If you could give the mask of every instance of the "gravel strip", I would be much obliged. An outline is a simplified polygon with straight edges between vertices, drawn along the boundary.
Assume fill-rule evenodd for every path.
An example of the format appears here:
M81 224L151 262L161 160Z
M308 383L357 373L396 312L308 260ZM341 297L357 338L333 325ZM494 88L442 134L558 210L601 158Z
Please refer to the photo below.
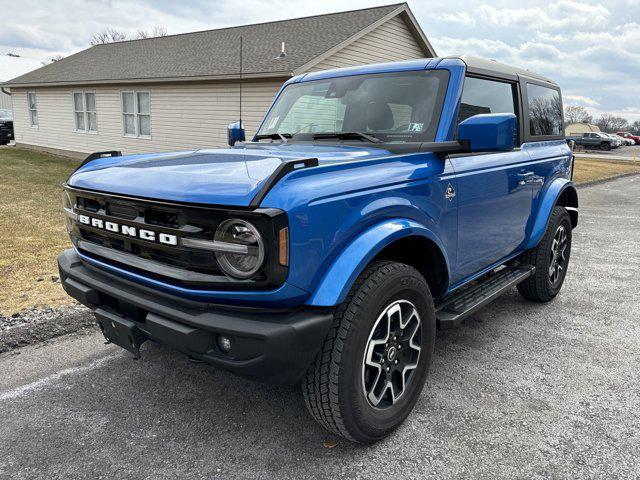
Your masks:
M0 315L0 353L17 348L42 342L60 336L76 332L88 328L95 324L95 318L90 309L78 304L68 306L41 308L34 308L6 317Z

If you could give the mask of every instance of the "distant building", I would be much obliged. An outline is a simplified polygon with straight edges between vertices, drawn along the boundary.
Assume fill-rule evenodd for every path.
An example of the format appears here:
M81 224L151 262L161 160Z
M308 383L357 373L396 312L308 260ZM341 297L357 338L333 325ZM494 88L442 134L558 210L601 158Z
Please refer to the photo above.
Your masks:
M226 146L226 125L238 119L239 75L239 39L243 37L243 88L242 117L249 139L254 134L262 118L282 84L293 76L313 71L375 63L435 57L434 51L406 3L274 22L98 45L1 84L12 92L16 144L79 157L95 151L119 150L126 154Z
M565 127L565 136L576 135L580 135L583 133L600 132L600 128L596 125L585 123L572 123Z

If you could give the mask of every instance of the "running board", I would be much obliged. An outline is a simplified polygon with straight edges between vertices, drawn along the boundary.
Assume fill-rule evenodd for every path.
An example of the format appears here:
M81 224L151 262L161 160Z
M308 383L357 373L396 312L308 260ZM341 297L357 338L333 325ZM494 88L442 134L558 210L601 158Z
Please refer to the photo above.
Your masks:
M527 265L515 265L487 275L476 283L453 294L436 307L437 326L442 329L449 329L455 327L464 319L489 303L534 273L535 267Z

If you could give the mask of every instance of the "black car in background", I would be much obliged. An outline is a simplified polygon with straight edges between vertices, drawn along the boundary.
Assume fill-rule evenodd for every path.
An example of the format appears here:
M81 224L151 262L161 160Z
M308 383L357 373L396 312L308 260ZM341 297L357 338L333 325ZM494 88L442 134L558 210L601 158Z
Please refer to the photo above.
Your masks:
M4 109L0 109L0 145L4 145L9 143L10 141L14 139L13 118L11 110Z

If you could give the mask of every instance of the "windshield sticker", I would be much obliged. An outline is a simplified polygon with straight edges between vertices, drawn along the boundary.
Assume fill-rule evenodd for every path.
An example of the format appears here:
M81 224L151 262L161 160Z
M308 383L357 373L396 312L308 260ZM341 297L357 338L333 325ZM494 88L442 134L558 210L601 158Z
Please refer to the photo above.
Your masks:
M409 129L407 129L411 132L422 132L423 130L424 123L410 123L409 125Z
M276 116L272 118L267 127L267 129L271 130L275 128L279 119L279 116Z

